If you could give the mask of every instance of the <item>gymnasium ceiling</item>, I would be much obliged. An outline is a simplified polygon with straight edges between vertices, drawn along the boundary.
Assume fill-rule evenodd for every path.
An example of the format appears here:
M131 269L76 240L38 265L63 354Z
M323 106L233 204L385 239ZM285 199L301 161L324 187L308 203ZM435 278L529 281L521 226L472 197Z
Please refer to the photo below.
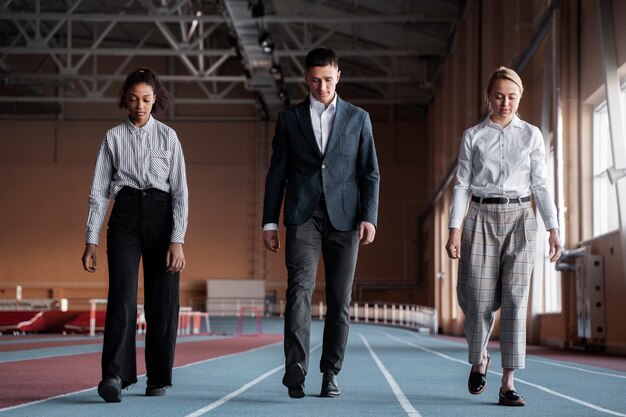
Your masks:
M322 46L334 49L340 58L341 80L338 89L341 96L375 113L377 117L391 120L424 119L457 23L465 8L464 0L56 0L0 0L0 117L9 117L69 119L71 115L65 107L106 103L115 104L121 83L126 74L138 66L151 66L176 98L169 115L172 120L194 114L195 119L226 120L244 115L254 118L274 118L281 109L302 99L307 93L302 74L304 57L311 48Z

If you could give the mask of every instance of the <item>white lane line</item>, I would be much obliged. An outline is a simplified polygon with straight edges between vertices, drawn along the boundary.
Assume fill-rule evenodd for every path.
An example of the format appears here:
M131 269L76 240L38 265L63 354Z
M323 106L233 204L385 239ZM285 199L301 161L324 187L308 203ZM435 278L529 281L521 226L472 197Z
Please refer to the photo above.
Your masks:
M374 351L372 349L366 339L361 333L359 335L369 352L378 367L383 374L400 404L409 417L421 417L421 415L413 406L403 392L391 374L386 368Z
M617 378L626 379L626 376L622 375L619 375L611 373L596 371L590 370L583 368L567 365L562 364L550 361L535 359L531 358L527 358L527 361L537 362L554 366L566 368L576 370L581 372L585 372L605 376Z
M93 386L93 387L75 391L38 400L7 407L3 408L0 408L0 413L11 410L28 406L34 405L52 400L86 392L97 388L97 386ZM244 351L226 355L211 358L175 367L172 369L179 369L191 366L202 364L216 360L228 358L247 353L275 346L284 343L281 341L267 345L254 348ZM140 378L146 375L145 373L137 376Z
M528 385L550 394L576 403L603 413L622 417L626 417L626 414L621 413L601 407L577 398L566 395L537 384L517 378L516 377L516 382ZM458 359L449 356L421 346L411 342L401 339L385 332L384 334L388 337L395 340L408 345L439 356L452 361L461 363L467 366L467 363ZM497 375L502 376L502 373L490 370L487 372Z
M622 379L626 379L626 376L607 372L595 371L584 368L568 365L567 365L552 361L538 359L534 359L537 357L541 357L541 355L535 355L527 355L527 361L542 363L550 365L555 366L566 368L583 372ZM452 346L466 345L465 343L446 340L441 338L435 338L433 339L444 344ZM467 362L459 361L459 362L467 364ZM436 353L435 351L429 351L432 353ZM594 365L588 365L590 366L599 367Z
M187 415L186 417L199 417L224 404L231 399L244 392L253 386L262 381L268 377L282 369L284 369L284 365L280 365L244 385L238 389L232 392L216 401L194 412Z
M538 359L534 359L542 355L534 355L527 355L527 361L542 363L550 365L555 366L566 368L583 372L622 379L626 379L626 376L607 372L595 371L584 368L569 365L565 365L557 362ZM450 341L440 338L434 338L439 342L449 345L454 346L465 345L465 343ZM594 365L588 365L590 366L599 367Z
M0 413L12 410L21 408L26 406L30 406L45 402L50 400L62 398L81 393L89 391L97 388L97 386L92 387L76 391L55 396L43 399L30 402L7 407L3 408L0 408Z
M196 411L185 416L186 417L199 417L224 404L233 398L248 390L250 388L275 373L282 369L284 369L284 365L280 365L270 370L251 381L245 384L238 389L230 393L216 401ZM320 343L314 347L309 350L312 352L319 348L322 344Z

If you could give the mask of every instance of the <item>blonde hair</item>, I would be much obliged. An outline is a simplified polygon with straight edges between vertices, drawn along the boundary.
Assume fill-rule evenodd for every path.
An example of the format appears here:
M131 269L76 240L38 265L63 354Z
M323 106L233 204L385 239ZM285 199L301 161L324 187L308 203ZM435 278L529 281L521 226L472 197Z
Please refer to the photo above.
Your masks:
M487 99L496 80L503 79L510 80L518 86L520 90L520 96L522 95L524 90L522 81L519 75L513 70L507 67L501 66L491 74L485 92L485 97Z

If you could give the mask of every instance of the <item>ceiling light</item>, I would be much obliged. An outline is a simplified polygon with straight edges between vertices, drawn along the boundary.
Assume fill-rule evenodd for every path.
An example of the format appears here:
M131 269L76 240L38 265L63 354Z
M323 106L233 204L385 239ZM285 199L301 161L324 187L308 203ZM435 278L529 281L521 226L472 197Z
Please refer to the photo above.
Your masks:
M275 81L282 81L284 77L281 68L278 64L275 64L271 67L270 67L269 71L271 75Z
M272 40L271 36L269 32L265 31L259 36L258 41L260 46L263 53L268 54L272 54L274 50L275 46L274 42Z

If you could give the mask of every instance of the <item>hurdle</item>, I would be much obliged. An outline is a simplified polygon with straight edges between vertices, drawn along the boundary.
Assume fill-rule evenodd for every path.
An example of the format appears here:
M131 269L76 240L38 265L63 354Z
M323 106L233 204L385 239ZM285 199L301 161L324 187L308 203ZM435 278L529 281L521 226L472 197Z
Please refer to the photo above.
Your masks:
M143 304L138 304L137 309L137 317L136 334L145 334L146 332L146 323L145 312Z
M90 305L90 309L89 330L89 336L95 336L96 322L96 316L97 304L107 304L107 299L90 299L89 301Z
M253 336L257 336L263 333L262 332L261 311L258 306L241 306L239 309L239 313L237 318L237 322L235 334L238 335ZM243 329L244 319L246 315L246 312L250 312L251 317L255 317L256 325L256 333L248 333L244 334Z
M192 307L181 307L179 313L177 335L201 334L201 330L202 318L207 329L207 334L211 333L210 321L208 312L192 311ZM96 324L96 313L98 304L107 304L107 299L90 299L89 336L95 336ZM137 334L145 334L146 330L146 325L144 309L142 304L138 304L137 319Z
M203 317L207 329L207 333L210 334L211 330L210 321L208 312L193 311L191 307L181 307L179 312L178 327L177 335L189 335L191 334L196 335L201 333L201 324Z

